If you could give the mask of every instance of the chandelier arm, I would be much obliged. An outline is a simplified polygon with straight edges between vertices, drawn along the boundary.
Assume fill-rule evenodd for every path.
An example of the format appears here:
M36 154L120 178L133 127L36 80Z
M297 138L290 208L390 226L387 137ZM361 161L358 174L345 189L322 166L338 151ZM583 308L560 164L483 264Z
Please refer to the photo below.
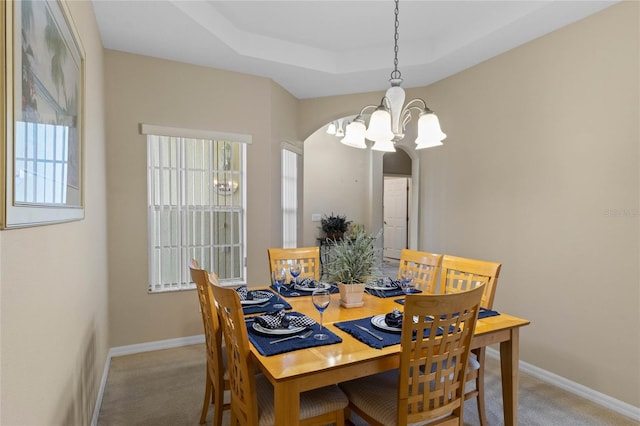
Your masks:
M427 107L427 106L425 101L423 99L419 98L415 98L408 102L403 108L402 114L404 115L405 112L410 110L429 111L431 110ZM420 106L419 106L415 104L420 104Z
M411 118L411 113L410 108L406 108L403 110L402 117L402 132L404 133L405 129L406 131L406 126L410 121L412 117Z
M368 105L364 107L363 107L358 115L359 116L361 116L366 113L364 112L368 109L372 109L371 108L375 110L378 106L379 105Z

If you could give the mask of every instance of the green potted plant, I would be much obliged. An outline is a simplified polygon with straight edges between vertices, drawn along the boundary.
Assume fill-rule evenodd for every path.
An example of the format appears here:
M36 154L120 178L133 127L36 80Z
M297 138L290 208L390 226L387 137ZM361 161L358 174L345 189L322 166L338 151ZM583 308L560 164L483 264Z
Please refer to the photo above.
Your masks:
M359 230L343 240L336 240L331 250L331 256L326 266L329 279L338 283L341 297L341 305L345 307L357 307L363 305L363 294L367 280L377 275L378 250L374 244L376 237L369 235L363 230Z
M335 215L332 211L331 215L324 215L321 219L321 230L325 233L327 238L335 240L341 240L344 234L347 230L351 222L346 219L346 215Z

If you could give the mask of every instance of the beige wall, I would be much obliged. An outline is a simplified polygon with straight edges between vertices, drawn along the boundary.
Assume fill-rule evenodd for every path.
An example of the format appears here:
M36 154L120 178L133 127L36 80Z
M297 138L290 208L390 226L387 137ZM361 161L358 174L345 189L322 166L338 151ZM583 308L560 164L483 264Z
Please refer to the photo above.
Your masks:
M320 229L320 222L311 222L311 214L329 215L333 213L347 216L347 219L366 226L368 232L378 232L371 229L369 219L370 165L379 154L348 147L340 143L339 139L326 133L326 128L322 127L305 142L304 151L305 162L304 201L303 213L304 233L304 244L309 246L318 244L316 238L323 235Z
M280 206L280 169L279 140L295 137L296 110L293 98L268 79L107 50L105 54L105 83L107 95L107 174L109 190L108 213L110 284L109 290L110 312L110 346L120 346L201 334L202 327L195 290L151 295L147 291L146 146L146 138L139 133L139 123L185 128L202 129L252 135L253 142L247 149L248 212L247 217L248 249L247 262L249 285L265 285L269 278L266 248L281 241Z
M447 138L443 147L421 151L419 249L503 262L503 267L494 307L533 321L521 334L521 359L527 362L628 403L640 407L640 349L639 196L640 84L639 36L640 8L637 2L624 2L428 87L407 91L407 98L424 97L439 116ZM375 103L376 94L301 101L300 127L304 135L333 119L332 112L349 115L367 103Z
M107 354L107 307L106 190L104 152L105 147L104 130L103 52L91 2L69 2L68 5L86 53L85 160L85 219L76 222L0 232L0 284L2 293L0 327L2 339L0 347L1 370L0 425L78 425L90 422Z
M272 151L272 155L270 172L273 185L281 188L281 152L283 145L292 146L302 150L302 142L299 138L297 132L297 108L298 100L276 83L271 80L271 106L270 111L272 123L272 143L271 147ZM281 191L278 189L276 194L273 196L278 197L272 200L271 218L270 227L264 227L271 231L271 247L282 247L282 236ZM264 257L264 264L268 266L268 258ZM299 190L299 196L301 200L302 192ZM265 219L262 223L268 223ZM262 212L266 214L269 212Z

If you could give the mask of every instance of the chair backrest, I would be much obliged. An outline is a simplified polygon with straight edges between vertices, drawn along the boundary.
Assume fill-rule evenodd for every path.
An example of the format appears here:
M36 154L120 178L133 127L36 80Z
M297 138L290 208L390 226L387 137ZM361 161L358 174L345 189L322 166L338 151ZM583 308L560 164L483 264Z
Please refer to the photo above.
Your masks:
M270 269L271 274L278 267L284 267L289 275L289 265L291 261L296 261L302 265L302 272L299 278L303 278L308 277L316 280L320 280L320 254L318 245L313 247L291 248L268 248L268 253Z
M230 383L232 418L236 418L243 425L258 425L258 406L256 394L255 373L255 367L251 360L248 336L241 304L238 294L234 289L221 287L215 284L213 291L217 304L218 311L226 345L228 368Z
M440 283L440 293L454 293L467 291L473 288L479 284L485 284L483 297L480 305L485 308L492 309L499 275L501 267L500 263L458 257L448 255L444 255L442 263Z
M398 279L400 279L403 270L411 270L413 273L413 285L417 288L431 294L436 294L437 280L438 274L443 256L439 254L435 254L426 252L407 249L402 249L398 272Z
M402 346L399 374L398 405L398 415L397 424L405 424L426 421L450 413L452 418L459 418L462 425L466 365L468 362L471 340L473 336L483 289L481 286L467 292L454 294L434 295L426 294L410 295L405 298L404 315L401 338Z
M189 265L192 280L195 282L201 310L204 330L207 359L207 366L211 379L215 385L222 382L225 370L224 361L222 350L222 332L215 304L215 299L212 290L212 284L218 284L217 275L214 273L209 273L205 270L199 268L197 261L191 260Z

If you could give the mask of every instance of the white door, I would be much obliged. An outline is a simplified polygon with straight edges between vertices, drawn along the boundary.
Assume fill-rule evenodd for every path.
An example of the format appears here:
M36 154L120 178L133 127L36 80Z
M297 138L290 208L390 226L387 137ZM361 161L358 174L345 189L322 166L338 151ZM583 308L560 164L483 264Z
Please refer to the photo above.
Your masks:
M400 259L401 250L407 247L407 223L408 201L408 186L409 182L408 178L386 177L384 179L383 211L384 217L384 238L383 254L384 258Z

